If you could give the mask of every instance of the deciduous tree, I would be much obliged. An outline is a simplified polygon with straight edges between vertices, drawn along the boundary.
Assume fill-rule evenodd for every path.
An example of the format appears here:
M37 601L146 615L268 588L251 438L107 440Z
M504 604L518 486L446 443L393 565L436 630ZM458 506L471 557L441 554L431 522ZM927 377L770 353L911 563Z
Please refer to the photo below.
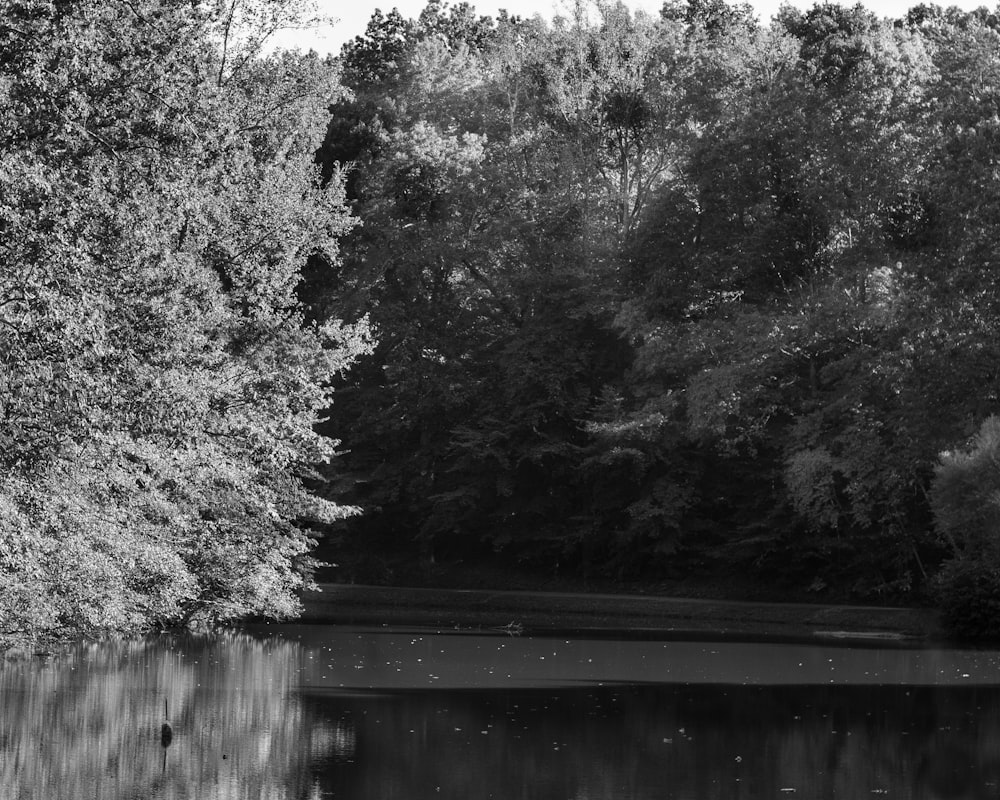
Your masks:
M278 54L260 58L260 45L288 8L286 3L180 4L153 0L51 4L8 0L0 13L0 254L9 268L0 279L0 408L4 418L0 509L0 634L29 636L128 631L150 625L224 620L248 614L289 615L298 607L295 593L309 574L310 522L344 516L350 510L306 491L302 483L311 465L332 458L336 444L313 431L319 412L331 402L327 381L368 348L366 328L332 321L306 323L295 296L300 267L316 251L335 263L338 237L351 226L337 178L323 190L311 154L321 137L324 106L340 92L332 65L312 55Z

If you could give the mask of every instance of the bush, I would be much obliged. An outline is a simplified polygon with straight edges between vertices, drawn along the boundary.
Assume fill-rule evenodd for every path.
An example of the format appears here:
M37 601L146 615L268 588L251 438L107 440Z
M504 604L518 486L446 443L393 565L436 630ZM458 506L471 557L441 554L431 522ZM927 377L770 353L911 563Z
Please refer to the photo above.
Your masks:
M1000 566L996 562L959 558L955 558L945 564L938 578L938 604L942 611L944 623L952 633L964 639L980 640L989 639L1000 640Z
M976 558L1000 564L1000 458L1000 418L991 416L983 422L968 451L952 451L941 454L931 487L931 503L937 532L960 559Z
M932 482L930 495L936 532L952 554L937 577L938 602L949 630L957 636L968 639L1000 639L1000 418L991 415L982 424L968 449L942 453Z

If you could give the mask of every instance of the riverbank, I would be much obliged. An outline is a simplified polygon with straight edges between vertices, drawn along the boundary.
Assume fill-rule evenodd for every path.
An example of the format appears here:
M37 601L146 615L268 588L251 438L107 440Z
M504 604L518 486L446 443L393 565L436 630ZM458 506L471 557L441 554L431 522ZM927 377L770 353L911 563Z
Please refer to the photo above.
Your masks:
M369 625L406 625L531 633L569 633L684 636L688 635L788 639L819 638L913 642L936 641L944 638L939 615L935 610L867 606L750 602L634 595L519 591L459 590L331 584L320 584L321 591L305 593L303 622Z

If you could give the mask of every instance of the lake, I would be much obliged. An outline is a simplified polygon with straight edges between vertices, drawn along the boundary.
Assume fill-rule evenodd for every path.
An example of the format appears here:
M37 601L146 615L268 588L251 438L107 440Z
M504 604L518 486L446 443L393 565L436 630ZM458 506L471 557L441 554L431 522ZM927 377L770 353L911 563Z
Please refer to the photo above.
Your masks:
M274 625L229 631L210 636L166 636L77 646L54 658L5 661L0 668L0 798L15 800L258 799L453 800L622 800L792 798L993 798L1000 795L1000 652L875 644L589 639L407 629ZM161 736L166 716L172 735Z

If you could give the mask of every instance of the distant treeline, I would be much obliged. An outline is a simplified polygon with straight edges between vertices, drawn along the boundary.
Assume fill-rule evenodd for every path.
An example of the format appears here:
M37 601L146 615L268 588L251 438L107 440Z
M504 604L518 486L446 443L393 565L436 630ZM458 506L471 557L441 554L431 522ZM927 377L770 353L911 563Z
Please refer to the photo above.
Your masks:
M361 223L342 239L340 265L311 264L306 302L315 318L368 319L379 343L338 385L329 425L349 452L335 463L348 499L366 509L347 531L349 548L441 558L504 558L540 569L619 579L675 576L689 569L746 574L776 587L840 597L924 599L941 591L941 565L998 564L996 436L982 426L1000 406L1000 19L991 12L918 5L900 20L880 19L861 6L784 7L769 25L758 22L750 7L711 0L667 1L658 17L629 12L623 5L581 3L564 19L481 18L468 3L449 7L434 0L415 21L375 12L365 33L342 48L341 81L352 93L335 104L319 158L328 176L346 168L348 203ZM955 505L969 512L961 525L947 521Z

